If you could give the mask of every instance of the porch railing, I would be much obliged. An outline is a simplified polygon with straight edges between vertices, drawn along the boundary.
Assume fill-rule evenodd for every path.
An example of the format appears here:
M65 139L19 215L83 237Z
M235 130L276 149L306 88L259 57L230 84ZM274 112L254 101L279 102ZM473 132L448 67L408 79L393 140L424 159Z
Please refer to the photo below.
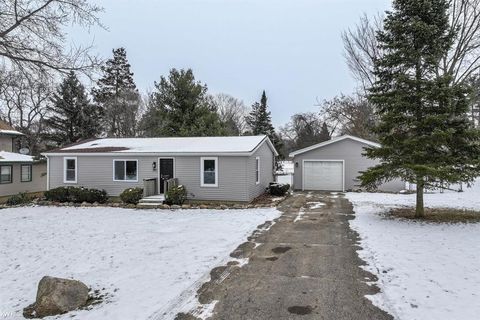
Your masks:
M178 180L177 178L173 178L164 181L164 188L165 192L166 192L172 188L177 187L178 185Z
M148 197L150 196L157 195L158 193L158 187L157 178L152 178L150 179L144 179L143 182L143 193L144 197Z

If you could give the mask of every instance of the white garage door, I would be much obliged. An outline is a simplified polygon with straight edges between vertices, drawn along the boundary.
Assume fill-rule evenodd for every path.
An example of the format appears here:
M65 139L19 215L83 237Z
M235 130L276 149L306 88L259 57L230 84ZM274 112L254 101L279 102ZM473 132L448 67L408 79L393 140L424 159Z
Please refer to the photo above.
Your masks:
M304 161L304 190L313 190L336 191L343 191L343 161Z

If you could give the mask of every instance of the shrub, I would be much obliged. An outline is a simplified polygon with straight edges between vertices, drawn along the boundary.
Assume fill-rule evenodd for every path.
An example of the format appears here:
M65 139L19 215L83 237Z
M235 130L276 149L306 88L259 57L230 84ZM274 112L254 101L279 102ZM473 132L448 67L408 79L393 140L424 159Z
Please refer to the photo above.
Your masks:
M44 192L44 196L48 201L63 202L69 202L69 189L73 187L58 187Z
M92 189L82 188L78 188L74 187L69 189L69 196L70 202L81 203L85 202L92 203L98 202L99 203L103 203L107 202L108 198L107 194L105 190Z
M289 184L271 183L270 184L268 188L267 186L267 191L270 195L275 196L283 196L289 191L290 187L290 185Z
M91 189L80 187L60 187L53 189L49 190L44 193L45 198L49 201L62 202L68 202L81 203L85 202L92 203L96 202L100 203L104 203L108 200L108 196L106 190Z
M25 204L31 202L32 198L30 197L25 193L19 193L19 194L11 196L7 201L6 204L10 206L20 205L21 204Z
M122 202L129 204L138 204L138 203L143 197L143 190L144 189L136 187L138 188L130 188L123 191L120 195Z
M174 187L167 191L166 195L166 199L165 203L169 205L183 205L187 198L187 192L186 188L182 185L178 186Z

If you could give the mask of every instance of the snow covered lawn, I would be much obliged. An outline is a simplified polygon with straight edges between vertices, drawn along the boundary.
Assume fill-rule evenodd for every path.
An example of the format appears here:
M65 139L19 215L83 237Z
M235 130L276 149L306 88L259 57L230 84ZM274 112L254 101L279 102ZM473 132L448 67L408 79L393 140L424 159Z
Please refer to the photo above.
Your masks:
M228 210L222 211L204 210L165 211L106 208L29 207L0 210L0 311L4 314L14 313L9 319L22 319L22 308L35 301L36 287L42 276L46 275L78 279L95 289L101 289L110 296L109 302L96 306L92 310L74 312L77 319L146 319L154 315L162 315L164 310L172 312L179 300L191 298L197 285L208 278L208 273L212 268L229 260L229 254L251 234L260 223L279 217L279 212L274 209ZM71 313L58 318L70 319Z
M360 234L362 249L358 255L368 263L367 269L379 277L378 285L382 292L369 298L378 306L390 313L397 319L414 320L434 319L438 320L463 319L461 320L478 319L480 312L480 224L441 224L417 222L408 220L390 219L382 217L382 213L392 208L400 206L413 206L415 202L415 195L401 195L372 193L347 193L347 198L353 203L356 217L351 223L352 228ZM424 199L426 207L462 208L480 211L480 180L473 188L467 189L463 193L451 192L427 194Z

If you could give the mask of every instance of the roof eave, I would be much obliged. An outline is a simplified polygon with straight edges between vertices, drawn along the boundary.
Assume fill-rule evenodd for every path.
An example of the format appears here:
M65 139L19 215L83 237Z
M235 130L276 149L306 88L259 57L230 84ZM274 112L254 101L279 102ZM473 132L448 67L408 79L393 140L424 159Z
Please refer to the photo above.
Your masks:
M350 139L359 142L366 144L372 147L376 147L377 148L381 146L380 144L364 139L357 137L349 135L345 135L336 139L332 139L318 144L292 152L289 155L290 159L296 156L316 149L324 147L328 145L336 143L342 141L346 139Z

